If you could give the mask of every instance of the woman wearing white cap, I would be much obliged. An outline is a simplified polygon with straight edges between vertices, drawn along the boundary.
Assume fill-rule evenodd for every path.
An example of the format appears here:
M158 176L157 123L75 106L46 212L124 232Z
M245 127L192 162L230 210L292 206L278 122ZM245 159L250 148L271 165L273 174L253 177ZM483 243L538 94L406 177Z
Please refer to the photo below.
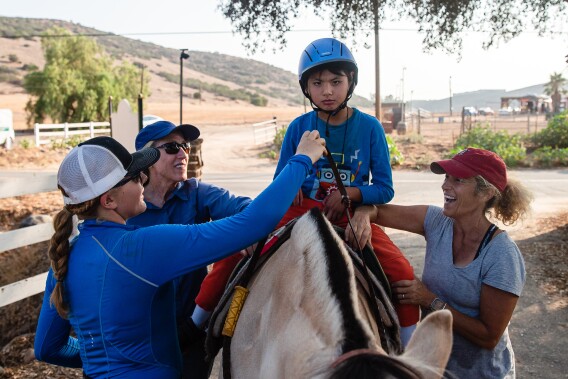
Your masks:
M503 160L493 152L475 148L467 148L450 159L431 163L432 172L446 175L442 187L444 198L444 208L424 205L411 206L381 205L359 209L354 218L357 224L357 236L364 240L368 234L366 230L369 220L384 226L416 233L424 236L426 240L426 252L422 280L402 281L393 284L393 291L401 303L418 304L427 312L445 309L450 310L453 316L454 341L450 358L446 370L456 378L515 378L515 361L507 327L525 283L525 270L524 261L518 247L505 231L501 230L488 219L489 212L506 226L512 224L527 213L532 196L521 184L507 177L507 169Z
M48 251L52 266L49 272L35 339L35 353L38 360L70 367L83 367L84 377L179 378L181 374L181 355L177 343L175 312L175 292L172 279L222 258L253 243L271 231L284 214L315 161L323 154L325 142L316 131L304 135L297 154L291 159L283 177L276 180L239 214L222 220L199 225L163 225L145 228L126 225L126 220L144 211L143 184L147 179L142 171L156 162L160 151L154 148L143 149L131 155L124 147L110 137L97 137L75 147L63 161L58 171L58 185L63 194L65 206L54 219L55 232ZM73 214L82 219L79 236L70 243ZM77 338L69 336L72 328ZM170 252L166 257L163 253L164 249Z

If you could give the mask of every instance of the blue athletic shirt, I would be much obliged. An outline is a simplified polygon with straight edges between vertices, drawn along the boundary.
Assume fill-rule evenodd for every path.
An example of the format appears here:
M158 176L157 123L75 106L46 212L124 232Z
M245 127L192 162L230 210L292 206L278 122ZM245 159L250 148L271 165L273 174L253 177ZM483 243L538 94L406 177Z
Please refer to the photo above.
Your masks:
M160 225L143 228L106 221L86 220L80 226L80 233L72 247L68 263L68 272L64 281L65 297L70 307L69 320L62 319L50 304L49 299L56 283L52 271L48 273L43 303L37 327L34 347L37 359L62 366L79 367L90 377L143 378L179 378L181 374L181 354L178 347L175 312L175 291L172 279L218 260L253 243L269 233L283 216L312 167L310 157L299 155L291 158L287 166L276 179L242 212L224 219L197 225ZM71 328L76 332L77 340L69 335Z
M394 196L389 150L383 128L377 119L352 107L353 112L350 118L340 125L329 125L329 138L326 134L325 120L319 119L316 112L312 111L296 118L289 126L284 138L275 174L276 178L285 166L288 159L293 156L303 133L307 131L318 130L320 134L325 140L339 171L343 184L347 187L357 187L361 192L363 204L381 204L388 203ZM316 169L312 175L302 184L303 195L314 200L322 201L336 186L335 178L325 156L315 163Z
M235 196L227 190L208 183L201 182L194 178L178 183L176 188L160 208L149 202L146 202L147 210L141 214L128 220L126 224L144 227L165 224L183 224L188 225L201 223L213 220L217 220L237 214L249 205L252 200L247 197ZM194 310L196 297L199 292L201 284L207 273L207 268L203 267L176 279L177 318L189 318ZM168 257L168 252L164 250L164 256Z

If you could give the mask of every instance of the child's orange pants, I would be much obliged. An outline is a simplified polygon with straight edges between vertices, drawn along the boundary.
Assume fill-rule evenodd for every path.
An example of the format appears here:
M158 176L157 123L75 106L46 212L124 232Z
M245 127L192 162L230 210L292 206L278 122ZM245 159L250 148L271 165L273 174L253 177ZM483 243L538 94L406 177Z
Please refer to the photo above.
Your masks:
M401 252L381 228L375 224L371 224L372 232L372 238L371 243L374 251L390 283L402 280L414 280L413 268ZM200 291L196 299L196 303L205 310L212 311L222 296L226 284L231 273L236 265L242 258L242 254L238 253L215 263L212 270L203 281ZM393 298L395 309L402 327L413 325L419 321L419 309L417 305L400 304ZM323 203L309 199L303 199L302 206L291 206L277 226L279 228L291 220L304 214L314 207L323 208ZM347 228L347 217L345 216L334 224L343 228Z

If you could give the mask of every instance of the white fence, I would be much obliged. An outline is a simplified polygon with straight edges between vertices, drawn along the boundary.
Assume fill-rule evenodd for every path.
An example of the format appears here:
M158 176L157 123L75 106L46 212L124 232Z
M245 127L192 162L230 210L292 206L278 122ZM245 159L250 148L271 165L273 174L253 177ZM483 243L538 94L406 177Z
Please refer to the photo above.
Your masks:
M71 136L78 135L88 135L90 139L94 137L98 134L109 135L111 131L109 122L88 122L84 123L74 123L52 124L34 124L35 143L38 147L42 144L50 143L53 138L44 138L47 137L55 137L55 139L67 139Z
M252 125L253 133L254 145L258 145L268 143L273 141L275 136L278 129L277 119L273 118L272 120L256 123Z
M5 198L29 194L48 192L56 190L56 174L47 175L22 178L6 178L0 182L0 198ZM54 232L53 227L51 223L46 223L6 232L0 233L0 254L6 254L6 251L49 240ZM44 291L47 272L28 278L0 287L0 308Z

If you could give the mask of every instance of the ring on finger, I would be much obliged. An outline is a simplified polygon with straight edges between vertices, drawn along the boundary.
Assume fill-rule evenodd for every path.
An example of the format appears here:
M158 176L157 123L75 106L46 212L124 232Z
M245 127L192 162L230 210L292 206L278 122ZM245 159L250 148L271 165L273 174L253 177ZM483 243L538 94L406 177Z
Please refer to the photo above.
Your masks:
M402 297L403 300L405 298L405 294L403 292Z

